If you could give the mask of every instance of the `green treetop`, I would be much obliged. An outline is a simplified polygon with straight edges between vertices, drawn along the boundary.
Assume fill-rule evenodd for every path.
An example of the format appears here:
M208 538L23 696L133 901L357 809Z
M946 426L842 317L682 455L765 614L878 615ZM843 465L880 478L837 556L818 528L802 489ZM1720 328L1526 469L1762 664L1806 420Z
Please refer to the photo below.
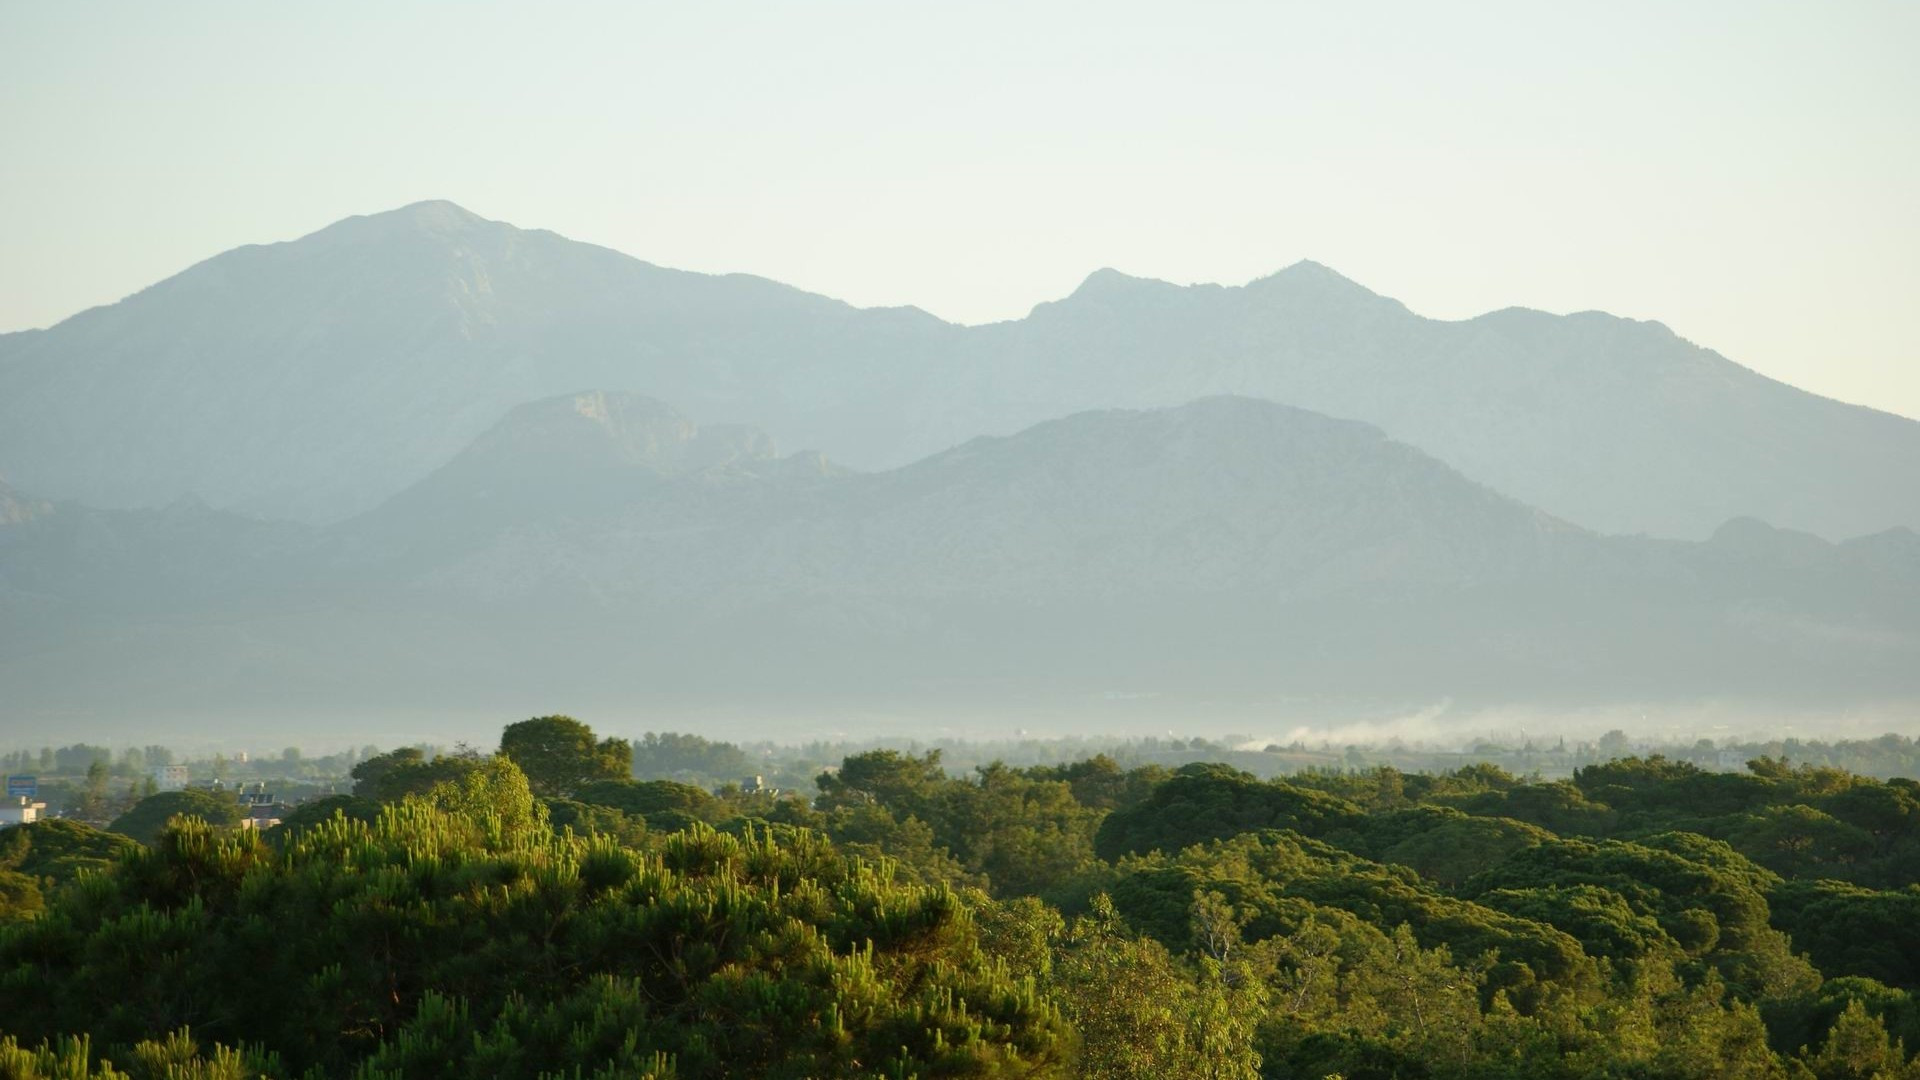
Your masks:
M524 772L535 794L544 797L565 797L584 784L597 780L626 779L631 775L632 745L617 737L597 741L591 727L570 717L555 715L535 718L508 725L502 733L499 754L512 760Z

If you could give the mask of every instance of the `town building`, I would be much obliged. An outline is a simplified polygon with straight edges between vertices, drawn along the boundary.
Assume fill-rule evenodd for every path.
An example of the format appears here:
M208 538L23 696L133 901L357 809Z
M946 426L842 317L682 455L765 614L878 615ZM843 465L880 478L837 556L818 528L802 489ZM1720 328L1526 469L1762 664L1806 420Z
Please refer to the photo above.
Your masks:
M266 792L264 783L260 783L250 792L243 787L238 796L243 814L239 823L240 828L265 829L279 825L287 809L273 794Z
M46 803L33 801L27 797L22 796L0 801L0 827L32 823L38 820L39 812L46 810Z

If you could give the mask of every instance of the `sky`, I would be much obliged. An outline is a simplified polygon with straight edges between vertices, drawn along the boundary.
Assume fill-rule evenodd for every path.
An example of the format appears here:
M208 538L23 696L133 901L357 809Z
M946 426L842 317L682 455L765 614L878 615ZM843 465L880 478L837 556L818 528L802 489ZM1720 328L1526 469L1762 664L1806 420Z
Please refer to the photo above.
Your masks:
M664 266L759 274L865 306L911 304L967 324L1018 317L1107 265L1143 277L1238 284L1310 257L1433 318L1461 318L1509 306L1650 318L1763 373L1830 396L1920 418L1920 3L1083 3L594 3L0 3L0 331L44 326L134 291L234 245L294 238L346 216L444 197L484 216L606 245Z

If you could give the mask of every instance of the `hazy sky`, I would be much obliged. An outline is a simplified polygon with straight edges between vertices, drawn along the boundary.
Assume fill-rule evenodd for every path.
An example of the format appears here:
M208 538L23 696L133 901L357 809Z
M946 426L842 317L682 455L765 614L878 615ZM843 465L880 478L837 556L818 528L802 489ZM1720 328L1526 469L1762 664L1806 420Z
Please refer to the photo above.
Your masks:
M41 326L117 298L230 246L295 237L342 217L444 196L486 216L608 245L665 266L754 272L864 305L911 303L964 323L1019 316L1102 266L1175 281L1241 282L1313 257L1429 316L1456 318L1513 305L1650 317L1763 372L1835 397L1920 415L1920 3L1041 4L358 4L0 3L0 330Z

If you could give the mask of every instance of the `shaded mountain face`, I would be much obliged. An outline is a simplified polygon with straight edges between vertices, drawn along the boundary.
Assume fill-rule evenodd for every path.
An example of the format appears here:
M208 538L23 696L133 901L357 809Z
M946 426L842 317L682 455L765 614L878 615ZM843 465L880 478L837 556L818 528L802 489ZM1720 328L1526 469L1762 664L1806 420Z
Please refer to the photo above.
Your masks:
M760 432L702 426L642 395L576 392L517 409L431 475L359 518L324 528L264 524L192 506L135 512L71 509L0 531L0 582L32 587L35 605L9 608L0 677L23 706L82 714L134 698L158 710L303 708L338 716L412 710L551 708L555 701L621 711L730 706L776 718L797 709L1028 709L1085 720L1114 692L1152 695L1174 712L1324 695L1424 701L1446 698L1581 705L1694 697L1871 701L1920 693L1920 539L1903 529L1838 545L1751 522L1734 522L1704 543L1597 536L1500 495L1370 426L1246 398L1213 398L1169 410L1089 412L969 443L891 472L849 473L810 453L780 457Z
M163 616L231 607L259 589L277 587L298 554L311 549L318 539L311 527L252 519L212 509L195 500L182 500L163 508L128 511L100 510L73 503L38 500L0 490L0 596L79 611L124 615ZM0 611L0 628L21 629L17 611ZM8 514L9 505L29 512Z
M741 425L698 425L665 404L642 395L593 391L537 401L516 408L448 463L363 518L355 530L402 528L409 520L437 530L456 525L485 527L487 519L531 521L552 513L572 517L610 512L684 478L716 483L806 467L800 459L782 460L765 432ZM813 468L822 472L830 468L815 458Z
M1005 438L981 438L902 469L873 475L846 474L811 454L779 459L764 436L745 428L702 429L646 398L593 394L537 403L516 411L452 462L377 510L333 530L361 551L439 552L429 581L474 593L592 591L599 595L765 598L803 592L834 596L1117 597L1262 593L1271 597L1406 585L1426 587L1511 579L1590 541L1579 531L1495 494L1366 425L1248 399L1216 398L1167 411L1082 413ZM644 453L631 454L596 415L606 405L650 417Z
M484 220L443 202L340 222L298 241L232 250L112 306L88 311L46 331L0 336L0 463L25 490L112 507L162 505L190 493L217 507L320 522L358 514L429 474L520 403L593 386L628 386L703 416L728 417L861 469L893 468L983 435L1004 435L1088 408L1161 408L1220 393L1255 397L1364 421L1516 499L1597 531L1703 538L1726 519L1746 515L1832 538L1920 524L1920 423L1819 398L1761 377L1656 325L1591 313L1560 317L1513 309L1458 323L1423 319L1316 264L1304 263L1243 287L1178 287L1101 270L1072 295L1013 322L964 329L911 309L860 310L758 278L672 272L592 245Z

